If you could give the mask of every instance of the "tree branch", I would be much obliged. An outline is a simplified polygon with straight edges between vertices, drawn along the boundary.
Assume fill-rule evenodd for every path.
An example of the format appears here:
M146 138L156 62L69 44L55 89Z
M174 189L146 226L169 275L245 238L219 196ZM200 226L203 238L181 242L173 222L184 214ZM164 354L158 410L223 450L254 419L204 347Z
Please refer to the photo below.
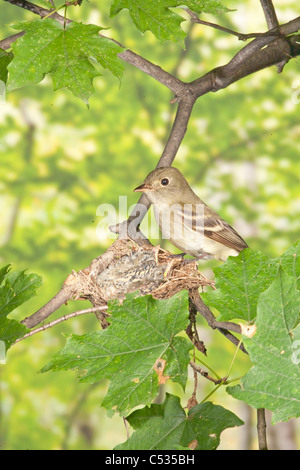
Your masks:
M107 306L101 306L97 307L93 307L73 312L69 314L67 314L40 327L30 331L30 332L26 334L22 337L17 339L14 344L27 338L37 333L45 330L52 327L57 324L75 317L78 316L89 313L96 313L102 310L107 310ZM20 323L24 323L24 320L23 322Z
M217 91L228 86L233 83L251 74L270 66L278 64L280 62L289 60L291 57L295 57L300 54L300 47L298 43L296 50L294 46L300 39L300 34L282 39L273 39L269 37L257 38L238 52L228 64L216 68L194 81L190 85L198 97L211 91ZM300 29L300 16L295 23L297 30Z
M279 24L274 6L272 2L272 0L260 0L264 13L266 19L267 25L269 29L276 28L278 28Z
M216 385L220 383L223 380L221 379L214 379L213 377L209 376L208 372L203 369L195 364L194 362L190 361L189 363L194 370L204 377L211 381Z
M57 294L48 302L35 313L21 321L27 328L32 328L43 321L52 313L69 300L71 295L67 288L63 286Z
M264 33L258 33L256 38L239 51L229 63L223 66L217 68L200 78L190 83L185 83L154 64L128 49L118 55L121 59L143 71L167 87L174 92L175 96L180 97L186 96L188 91L196 96L197 98L208 92L217 90L223 88L248 75L262 69L296 56L300 54L300 48L290 48L287 43L281 48L282 44L276 41L278 36L283 37L294 33L300 30L300 16L285 24L278 26ZM20 7L25 8L42 17L48 16L51 11L35 5L25 0L4 0ZM20 33L0 41L0 47L4 48L23 33ZM64 17L53 11L52 17L61 23L65 21ZM271 48L264 47L273 41L273 44ZM107 38L115 42L115 39ZM270 10L270 4L267 9ZM251 58L250 62L247 60ZM68 22L72 21L67 19ZM269 15L271 19L271 13Z
M201 24L222 31L235 36L240 40L245 41L252 38L263 37L274 35L273 32L267 31L268 32L258 33L241 33L214 23L203 20L200 19L197 14L186 8L187 13L191 16L191 22L194 23Z
M45 8L41 7L26 0L4 0L16 6L20 7L38 15L42 18L48 16L56 20L62 24L67 23L68 23L72 20L66 19L60 15L54 10L49 10Z
M118 54L121 59L132 65L136 67L156 80L161 83L172 91L173 91L176 96L182 94L184 87L184 83L180 80L174 76L164 70L160 67L154 64L130 50L126 49L125 51ZM120 47L124 47L121 43Z
M259 408L261 409L257 409L257 426L258 440L259 450L268 450L267 443L266 432L266 428L265 409L263 408Z

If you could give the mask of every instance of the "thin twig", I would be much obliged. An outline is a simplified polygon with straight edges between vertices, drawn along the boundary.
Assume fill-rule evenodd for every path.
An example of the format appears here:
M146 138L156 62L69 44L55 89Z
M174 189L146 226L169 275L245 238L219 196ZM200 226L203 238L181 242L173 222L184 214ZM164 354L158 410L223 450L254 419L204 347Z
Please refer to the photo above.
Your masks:
M214 379L213 377L209 376L208 372L203 369L195 364L194 362L190 361L189 363L194 370L204 377L211 381L215 384L217 385L218 384L223 380L221 379Z
M32 336L37 333L45 330L52 327L57 324L70 319L71 318L85 314L89 313L93 313L104 310L107 310L107 306L102 306L98 307L92 307L90 308L77 311L67 314L40 327L30 331L29 333L25 334L22 338L18 338L15 342L14 344L23 340L28 337Z
M248 33L241 33L237 31L224 27L215 23L209 22L201 19L193 12L187 8L186 9L187 13L191 16L191 22L200 24L211 27L218 30L222 31L235 36L240 40L244 41L255 38L260 37L274 36L274 31L272 32L269 31L261 33L262 32Z
M272 0L260 0L264 13L269 30L275 29L279 30L279 23L275 9ZM278 73L281 73L285 65L289 60L291 57L287 50L287 52L286 57L276 64L277 65ZM286 45L285 40L282 36L281 39L280 43L278 43L278 47L280 47L284 49Z

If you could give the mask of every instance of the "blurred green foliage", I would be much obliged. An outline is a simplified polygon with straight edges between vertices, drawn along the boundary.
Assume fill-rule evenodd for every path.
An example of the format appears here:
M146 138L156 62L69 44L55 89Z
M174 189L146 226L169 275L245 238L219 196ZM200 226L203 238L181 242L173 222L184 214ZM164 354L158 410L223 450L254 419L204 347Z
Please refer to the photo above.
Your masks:
M54 92L47 76L39 86L30 86L13 92L0 102L0 198L2 221L0 228L0 264L13 263L14 269L38 273L44 279L38 295L16 311L15 319L21 319L31 314L55 294L70 271L85 267L112 243L112 234L107 230L107 238L99 240L95 229L101 221L96 215L97 207L104 202L118 207L120 194L128 197L128 206L136 202L137 196L132 191L154 167L164 147L176 108L169 91L135 68L126 64L122 84L107 71L93 82L97 92L91 97L89 109L67 91ZM299 238L300 217L299 182L300 167L299 146L300 127L299 120L300 99L299 60L291 60L279 76L275 67L260 72L216 93L203 96L195 106L186 136L176 158L176 164L200 196L238 230L252 248L262 250L267 256L278 256ZM10 350L6 365L1 365L1 390L0 429L1 447L7 449L79 449L110 448L127 438L120 418L108 419L100 406L106 385L78 384L72 372L40 374L36 373L65 342L62 332L80 334L100 327L92 314L76 318L21 342ZM216 66L226 63L242 45L236 38L200 25L182 24L188 34L186 51L172 42L159 43L150 32L140 35L125 11L110 21L109 16L110 3L94 0L72 9L70 16L76 20L111 28L105 33L185 81L191 81ZM244 32L265 30L265 21L254 0L232 5L237 11L209 19ZM219 334L208 331L200 319L200 331L209 350L209 362L221 375L228 369L234 350ZM8 23L32 19L34 15L19 8L1 2L0 32L2 38L15 33ZM293 0L279 0L276 5L280 22L284 22L298 15ZM69 302L53 318L90 305L84 302ZM241 375L248 367L247 359L241 356L236 366L236 375ZM198 395L203 398L211 386L201 382ZM221 392L215 399L225 399Z

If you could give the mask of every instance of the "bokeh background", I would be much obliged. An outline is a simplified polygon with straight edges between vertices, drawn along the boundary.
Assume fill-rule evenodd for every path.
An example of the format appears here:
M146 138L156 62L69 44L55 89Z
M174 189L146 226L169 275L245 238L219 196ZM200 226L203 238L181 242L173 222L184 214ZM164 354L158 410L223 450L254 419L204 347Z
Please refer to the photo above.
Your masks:
M40 85L26 87L3 97L0 106L0 264L13 263L13 269L39 273L43 279L38 295L14 312L14 318L21 319L35 311L56 293L69 272L86 267L113 242L113 237L97 213L98 205L109 204L119 208L119 196L127 196L129 206L135 203L138 197L133 190L155 166L164 147L176 109L170 92L150 77L126 63L122 83L106 71L94 81L95 91L88 107L63 89L53 93L51 80L47 76ZM278 256L299 238L300 218L299 178L300 170L300 59L293 59L279 75L275 66L243 79L224 90L203 96L195 106L185 138L176 158L176 164L199 195L239 231L251 247L262 251L270 257ZM38 374L39 370L65 342L65 335L72 333L81 334L100 326L91 314L73 319L19 343L9 351L6 364L0 366L0 444L2 449L110 449L127 438L121 417L108 418L100 405L108 384L78 384L74 372ZM215 67L226 63L243 44L234 37L206 27L185 22L182 27L187 31L187 50L171 42L159 43L150 32L143 35L137 31L125 10L111 21L109 17L110 2L92 0L68 11L72 19L111 28L104 33L186 81L191 81ZM221 436L221 448L234 449L256 448L254 412L219 389L212 400L230 409L248 422L243 428L226 431ZM243 32L263 31L267 26L258 0L248 0L241 2L226 2L227 6L238 10L218 18L207 15L203 18ZM209 351L207 362L221 374L226 374L235 349L219 333L210 331L199 319L200 334ZM269 440L273 448L297 446L297 420L270 429ZM9 24L24 19L33 19L35 15L1 1L0 29L1 39L15 33ZM275 4L280 22L286 22L300 14L297 0L276 0ZM76 301L62 307L52 318L87 307L88 303ZM239 354L232 375L239 376L249 368L248 359ZM213 387L203 379L199 381L198 400L202 399ZM210 276L212 265L204 263L201 269ZM182 395L180 388L172 387L172 392ZM192 381L187 390L192 391ZM127 216L121 212L121 220Z

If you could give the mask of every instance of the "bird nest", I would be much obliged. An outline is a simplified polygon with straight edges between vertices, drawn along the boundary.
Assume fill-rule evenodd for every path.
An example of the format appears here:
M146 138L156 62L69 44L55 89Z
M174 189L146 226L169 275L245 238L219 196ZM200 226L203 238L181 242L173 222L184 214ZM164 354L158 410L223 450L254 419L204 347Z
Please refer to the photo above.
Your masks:
M130 240L119 239L102 255L95 259L89 267L76 273L74 271L65 282L73 288L73 298L89 299L94 306L105 305L108 300L117 299L123 300L127 293L139 291L140 295L150 294L157 299L166 299L185 289L188 290L197 288L201 286L212 285L212 281L207 280L199 271L196 260L185 260L182 256L174 255L158 246L146 245L141 246Z

